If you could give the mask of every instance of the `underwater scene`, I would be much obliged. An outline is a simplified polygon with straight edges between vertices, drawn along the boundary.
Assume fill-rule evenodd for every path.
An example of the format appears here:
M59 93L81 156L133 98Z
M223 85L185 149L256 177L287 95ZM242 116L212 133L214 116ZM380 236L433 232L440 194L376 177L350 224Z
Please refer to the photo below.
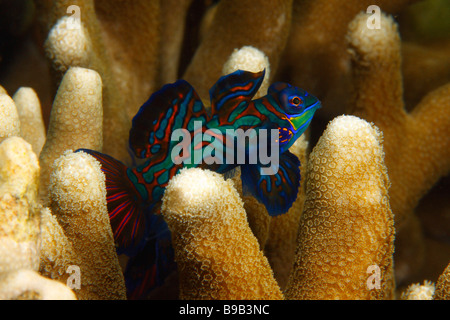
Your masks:
M0 0L0 300L450 300L450 1L446 0L81 0ZM268 314L262 306L248 304L246 308L227 309L228 314ZM206 310L188 306L175 310L180 314L211 316Z

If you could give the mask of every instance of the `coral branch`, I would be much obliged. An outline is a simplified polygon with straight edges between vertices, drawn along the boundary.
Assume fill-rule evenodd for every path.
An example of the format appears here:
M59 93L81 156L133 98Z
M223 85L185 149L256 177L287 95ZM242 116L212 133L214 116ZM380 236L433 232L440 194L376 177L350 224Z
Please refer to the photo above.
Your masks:
M39 270L40 274L48 278L56 280L66 284L70 275L67 271L68 267L77 263L76 253L71 243L65 234L63 229L59 224L56 218L51 212L49 208L46 208L41 211L41 232L40 255L40 265Z
M21 137L31 144L35 154L39 155L45 142L46 136L46 131L41 111L40 101L36 93L32 88L22 87L14 94L13 99L15 103L21 124Z
M38 244L40 218L39 211L39 206L37 203L37 194L39 171L39 167L36 155L33 153L30 145L20 137L9 137L0 144L0 259L0 273L15 271L21 269L37 270L39 265Z
M231 181L226 181L219 175L208 170L194 169L184 169L169 182L163 200L162 211L171 231L180 277L180 298L185 299L282 299L282 294L274 278L269 265L248 225L243 204Z
M404 300L432 300L435 290L435 285L429 281L425 281L423 285L418 284L420 283L412 284L401 294L401 299Z
M290 78L292 84L299 86L321 98L323 105L330 107L321 109L321 113L332 117L343 113L349 102L349 89L351 85L351 77L350 58L347 52L347 46L345 37L349 23L358 12L365 12L370 5L378 5L384 12L398 13L409 4L418 0L349 0L344 2L337 0L307 0L305 1L294 1L290 34L286 48L280 61L279 74Z
M4 93L0 93L0 142L4 140L5 138L13 136L20 136L20 122L18 113L13 99L7 95L5 90Z
M47 197L47 190L53 162L66 150L70 149L87 148L100 151L102 150L102 90L102 82L97 72L83 68L75 67L68 70L61 83L54 101L51 113L49 127L46 140L39 158L41 169L40 187L42 197L45 201Z
M100 168L100 164L92 157L84 153L73 153L67 152L55 161L50 183L50 192L51 208L68 239L72 243L76 259L75 263L80 268L81 276L81 287L77 295L79 299L126 299L124 281L116 252L106 204L106 192L104 176Z
M179 71L178 69L180 60L186 21L189 6L194 1L190 0L166 0L161 2L161 16L160 20L161 25L160 30L161 30L160 53L160 58L159 83L162 84L174 82L178 79Z
M240 179L240 169L237 169L233 178L236 187L244 203L248 221L252 231L258 240L261 248L263 248L273 269L276 278L281 288L286 284L293 262L296 244L296 238L299 218L302 211L303 211L304 193L303 179L297 198L292 207L287 213L277 217L270 217L264 205L257 200L252 196L243 194L242 189L242 183ZM235 49L225 64L223 68L222 74L229 74L239 69L255 72L265 70L265 78L255 97L257 98L267 94L271 70L268 57L260 50L251 46L245 46L239 49ZM290 151L299 158L302 166L306 167L306 151L308 143L307 143L304 135L295 142Z
M352 55L354 64L353 69L355 101L352 112L358 115L362 113L370 121L376 119L380 122L389 124L393 126L405 121L406 113L403 107L403 98L401 64L401 45L396 23L391 16L382 15L380 22L381 29L368 29L367 24L368 16L364 13L359 13L350 24L348 33L349 51Z
M260 1L256 2L248 0L233 0L219 3L211 23L183 77L194 86L202 99L207 99L209 89L220 76L224 65L234 49L249 45L259 49L267 55L272 69L276 68L288 37L291 20L291 12L292 0Z
M46 1L38 3L38 11L42 16L41 23L47 28L52 27L45 44L48 55L59 75L73 65L95 70L101 75L104 87L103 94L104 118L103 122L104 138L104 151L118 159L128 162L129 158L127 151L128 134L132 117L154 89L158 71L160 34L159 35L160 19L160 2L152 0L122 1L98 1L88 0L72 1L61 0L52 2ZM80 19L65 16L68 8L74 5L79 7Z
M29 300L76 300L76 296L71 289L57 281L51 280L43 277L36 272L31 270L20 270L16 272L11 272L4 274L0 274L0 300L24 299Z
M238 70L244 70L254 72L259 72L265 70L265 74L264 79L257 93L255 94L254 99L259 98L267 94L267 90L269 86L270 72L270 66L268 57L260 50L251 46L245 46L239 49L235 49L223 66L222 75L226 75Z
M107 49L107 53L111 58L111 66L112 76L116 79L119 92L126 97L122 106L127 112L130 119L134 116L141 106L155 89L155 84L159 61L160 27L160 10L161 5L159 0L137 0L131 1L121 0L112 2L108 0L96 0L95 5L95 11L101 26L101 35Z
M237 70L244 70L254 72L259 72L265 70L265 76L263 81L254 98L258 98L267 94L267 90L269 85L270 69L269 61L266 55L260 50L251 46L245 46L239 49L235 49L223 66L222 75L229 74ZM241 169L237 168L234 173L233 180L243 202L247 214L247 218L250 226L259 243L261 248L264 248L269 234L269 227L271 219L264 205L251 195L244 195L242 191L242 182L240 178L241 174Z
M449 264L444 271L440 276L436 284L436 288L434 298L436 300L450 300L450 264Z
M392 18L382 15L381 24L381 29L369 29L366 25L367 15L359 14L350 25L348 37L354 64L354 105L352 113L374 123L383 131L385 142L386 164L391 182L390 201L399 229L407 217L417 205L419 200L440 178L450 172L450 109L450 84L442 87L425 96L413 112L409 114L405 111L403 103L400 46L400 41L396 25Z
M381 134L379 130L359 118L351 116L341 116L331 122L310 155L307 169L305 210L301 216L295 264L285 294L287 299L388 299L393 298L394 285L392 256L394 235L393 216L389 206L387 173L383 161L383 153L381 145ZM367 283L370 276L367 272L368 268L374 265L379 268L379 289L368 288Z

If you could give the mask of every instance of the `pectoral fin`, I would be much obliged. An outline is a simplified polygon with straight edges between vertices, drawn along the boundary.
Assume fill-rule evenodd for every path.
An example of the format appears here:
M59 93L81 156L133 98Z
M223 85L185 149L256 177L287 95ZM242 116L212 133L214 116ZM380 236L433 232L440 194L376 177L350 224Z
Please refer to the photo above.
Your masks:
M275 174L269 175L261 175L261 165L244 165L241 170L241 175L244 194L251 194L259 201L265 205L269 215L276 216L287 212L297 197L298 191L300 184L300 162L297 157L288 151L286 151L280 155L278 169Z

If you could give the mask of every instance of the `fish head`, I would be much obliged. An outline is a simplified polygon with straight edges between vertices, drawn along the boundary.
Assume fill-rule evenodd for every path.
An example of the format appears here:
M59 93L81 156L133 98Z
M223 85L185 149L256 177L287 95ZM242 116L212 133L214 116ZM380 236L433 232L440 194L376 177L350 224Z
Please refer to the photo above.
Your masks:
M280 108L282 109L286 120L290 121L291 128L293 135L291 136L289 145L291 145L302 135L309 125L317 109L321 108L321 104L318 98L310 94L304 90L286 83L274 83L269 89L269 94L276 95Z

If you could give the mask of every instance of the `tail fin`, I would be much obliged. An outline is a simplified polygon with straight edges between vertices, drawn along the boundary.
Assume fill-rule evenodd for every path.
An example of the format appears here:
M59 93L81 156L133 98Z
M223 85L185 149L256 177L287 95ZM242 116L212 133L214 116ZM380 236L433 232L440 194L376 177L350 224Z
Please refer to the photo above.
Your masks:
M121 162L105 154L91 150L85 149L80 149L76 152L82 151L88 153L100 162L102 171L105 175L107 195L107 204L109 216L118 254L134 255L144 247L147 230L147 209L144 200L128 177L127 172L127 167Z

